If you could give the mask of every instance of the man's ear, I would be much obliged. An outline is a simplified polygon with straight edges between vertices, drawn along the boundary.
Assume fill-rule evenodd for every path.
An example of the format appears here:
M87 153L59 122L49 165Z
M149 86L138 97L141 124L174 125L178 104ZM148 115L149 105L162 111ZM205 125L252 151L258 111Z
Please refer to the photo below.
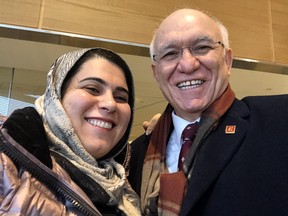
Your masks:
M233 55L232 50L231 48L227 48L225 51L225 56L224 56L226 64L227 70L228 72L229 70L229 75L231 75L231 71L233 60Z
M158 79L156 70L156 66L153 64L151 66L153 73L154 78L157 80L158 83Z
M157 70L156 66L152 64L151 66L153 73L153 75L156 81L156 83L160 89L160 84L159 83Z

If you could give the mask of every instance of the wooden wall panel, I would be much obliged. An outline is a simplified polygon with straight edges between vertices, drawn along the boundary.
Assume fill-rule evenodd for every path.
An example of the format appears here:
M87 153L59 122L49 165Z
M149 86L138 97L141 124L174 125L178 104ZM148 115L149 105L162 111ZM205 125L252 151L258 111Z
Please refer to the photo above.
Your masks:
M40 12L41 4L41 0L23 0L19 1L15 0L0 0L0 23L15 25L29 27L33 28L37 28L38 27Z
M275 62L277 63L284 64L288 64L288 1L286 0L271 0L271 14L272 20L273 40L274 44Z
M228 29L230 36L230 44L233 49L235 57L252 59L264 61L272 61L272 46L270 38L270 23L269 0L242 0L230 1L224 0L208 1L194 0L196 5L206 10L223 22Z
M45 9L43 15L43 19L42 28L75 33L98 37L144 44L150 43L150 38L155 27L161 18L165 16L163 14L170 8L174 8L178 2L173 0L161 1L140 1L130 0L122 1L92 0L84 0L80 1L76 0L63 1L53 0L45 0Z
M270 26L269 0L257 0L253 1L249 0L233 1L222 0L212 1L195 0L193 1L145 1L138 2L133 0L121 1L109 1L108 5L106 0L98 1L85 0L81 1L75 0L66 1L46 0L43 16L43 24L42 28L94 36L120 40L145 44L149 44L153 31L165 16L175 9L185 7L197 7L207 10L224 22L230 31L231 45L234 50L235 56L243 58L248 58L265 61L272 61L272 46L270 38Z
M77 34L136 43L147 45L149 44L154 30L165 16L176 9L186 7L194 7L209 11L213 15L219 18L227 27L230 33L231 48L233 48L235 57L288 64L287 49L288 49L287 38L288 0L235 0L231 1L223 0L160 0L156 1L152 0L141 1L131 0L80 0L41 0L0 0L1 5L0 10L0 23L4 23L27 26L37 28Z

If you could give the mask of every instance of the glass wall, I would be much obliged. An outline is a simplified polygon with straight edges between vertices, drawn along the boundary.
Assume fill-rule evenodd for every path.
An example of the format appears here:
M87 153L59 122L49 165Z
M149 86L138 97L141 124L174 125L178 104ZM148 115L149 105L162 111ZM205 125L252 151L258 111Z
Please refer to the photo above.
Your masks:
M14 110L18 108L22 108L28 106L34 106L34 102L36 98L43 94L45 90L46 80L46 71L45 73L38 71L19 69L12 68L0 67L0 115L9 116Z
M135 102L135 116L131 133L130 140L133 140L144 132L142 125L143 121L148 120L156 113L162 112L165 108L167 104L166 100L163 96L153 76L148 46L143 46L121 42L116 42L74 35L73 37L64 33L59 34L34 32L16 29L4 29L0 27L0 48L6 52L0 52L0 115L10 115L13 110L29 105L34 107L34 101L38 96L43 94L46 84L47 73L51 65L55 59L64 53L86 47L102 47L110 49L121 55L127 62L133 73L136 99ZM240 99L248 95L260 95L283 94L288 93L288 69L287 65L279 65L245 59L234 59L232 72L230 83L236 95Z

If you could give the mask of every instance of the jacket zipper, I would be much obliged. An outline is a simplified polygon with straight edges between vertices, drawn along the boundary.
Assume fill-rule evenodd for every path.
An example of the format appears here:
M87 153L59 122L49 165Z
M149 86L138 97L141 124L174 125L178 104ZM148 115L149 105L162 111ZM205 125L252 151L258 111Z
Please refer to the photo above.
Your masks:
M83 197L79 196L68 184L49 168L40 162L37 158L16 142L8 134L6 129L1 129L0 136L0 151L2 151L6 154L12 159L14 163L18 164L28 171L36 178L41 181L49 188L53 191L58 194L65 199L69 200L73 205L86 215L93 216L101 216L101 213L94 207L85 201Z

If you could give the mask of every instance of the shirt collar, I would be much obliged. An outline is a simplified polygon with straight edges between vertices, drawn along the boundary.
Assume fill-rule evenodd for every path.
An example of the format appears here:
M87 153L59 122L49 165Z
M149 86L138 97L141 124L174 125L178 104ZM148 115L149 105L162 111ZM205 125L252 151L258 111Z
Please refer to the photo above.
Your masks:
M187 125L193 123L198 122L200 121L200 117L194 121L190 122L180 117L175 114L175 111L173 111L172 114L172 119L174 127L174 131L176 132L176 135L178 142L182 143L181 142L181 138L182 132Z

